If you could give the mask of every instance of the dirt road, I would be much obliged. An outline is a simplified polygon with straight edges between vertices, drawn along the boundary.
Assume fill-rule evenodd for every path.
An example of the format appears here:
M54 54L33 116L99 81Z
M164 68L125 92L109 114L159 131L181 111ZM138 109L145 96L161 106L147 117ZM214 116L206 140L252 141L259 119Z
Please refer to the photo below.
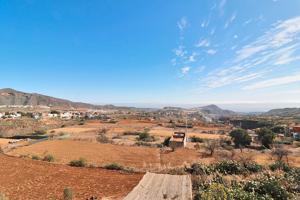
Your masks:
M136 187L135 187L133 191L128 194L123 200L166 200L164 199L171 200L192 200L192 185L190 176L186 175L175 175L161 174L147 173Z

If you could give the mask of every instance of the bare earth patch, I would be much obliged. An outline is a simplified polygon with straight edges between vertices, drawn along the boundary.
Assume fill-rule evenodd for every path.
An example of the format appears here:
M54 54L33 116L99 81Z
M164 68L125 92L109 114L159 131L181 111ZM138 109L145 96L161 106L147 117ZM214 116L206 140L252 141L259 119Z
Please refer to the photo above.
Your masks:
M67 187L72 188L76 200L80 200L88 198L92 196L97 196L98 198L107 197L111 199L121 199L125 196L137 185L143 174L122 174L118 172L93 168L76 168L63 165L53 164L40 161L35 161L24 159L22 159L0 155L0 191L13 200L24 200L57 199L62 199L63 190Z

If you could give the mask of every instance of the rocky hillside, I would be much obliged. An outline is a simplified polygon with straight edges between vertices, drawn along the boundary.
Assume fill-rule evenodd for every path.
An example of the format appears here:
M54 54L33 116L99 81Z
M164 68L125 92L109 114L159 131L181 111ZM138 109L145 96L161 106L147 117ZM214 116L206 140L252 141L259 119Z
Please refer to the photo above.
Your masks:
M281 109L274 109L267 112L262 115L280 116L285 117L289 117L300 116L300 108L285 108Z
M96 106L90 104L74 102L67 100L52 97L34 93L28 93L17 91L13 89L7 88L3 89L0 89L0 106L3 105L12 105L33 106L42 106L57 107L69 109L72 108L95 108Z
M221 109L221 108L217 106L212 104L212 105L205 106L196 108L194 108L204 113L209 115L222 116L231 116L236 115L238 114L233 111Z

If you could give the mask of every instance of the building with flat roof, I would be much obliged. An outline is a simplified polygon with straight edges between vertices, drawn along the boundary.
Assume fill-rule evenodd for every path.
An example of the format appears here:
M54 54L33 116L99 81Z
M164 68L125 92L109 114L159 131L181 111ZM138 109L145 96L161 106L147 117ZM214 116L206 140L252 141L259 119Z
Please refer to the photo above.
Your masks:
M174 149L177 148L184 148L186 145L187 141L187 137L185 132L174 132L170 140L169 145L170 147Z

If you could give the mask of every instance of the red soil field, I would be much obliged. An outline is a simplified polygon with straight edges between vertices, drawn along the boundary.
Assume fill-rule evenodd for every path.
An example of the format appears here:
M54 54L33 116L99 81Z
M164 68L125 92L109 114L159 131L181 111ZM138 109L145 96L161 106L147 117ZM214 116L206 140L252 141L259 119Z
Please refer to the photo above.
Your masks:
M0 154L0 192L6 195L9 199L16 200L21 200L62 199L64 189L68 187L72 188L75 200L79 200L86 199L92 196L97 196L98 198L106 197L109 199L121 199L127 195L138 183L144 174L123 174L119 172L106 170L97 168L78 168L70 167L65 165L53 164L40 161L35 161L11 157Z

